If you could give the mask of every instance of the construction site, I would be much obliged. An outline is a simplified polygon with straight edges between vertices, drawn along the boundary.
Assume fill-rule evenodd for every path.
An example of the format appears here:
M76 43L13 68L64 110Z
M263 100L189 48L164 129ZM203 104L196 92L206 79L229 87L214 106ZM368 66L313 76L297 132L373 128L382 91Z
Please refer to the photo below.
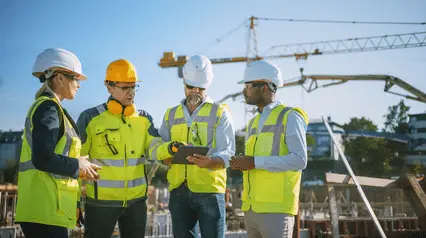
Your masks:
M259 21L287 21L296 22L298 19L276 19L252 16L236 28L226 34L223 39L242 29L248 36L246 43L246 55L210 59L213 64L245 64L262 59L274 61L288 59L298 62L300 76L285 81L284 86L276 93L284 92L287 88L301 87L308 93L327 87L339 88L340 84L349 83L368 82L383 83L383 91L397 97L423 105L424 111L405 111L406 118L396 122L395 127L404 129L381 131L363 127L351 127L349 123L334 121L326 112L323 118L311 118L307 130L308 158L308 167L303 171L298 214L295 219L293 238L338 237L352 238L371 237L426 237L426 181L423 176L426 171L426 88L418 89L407 80L394 75L382 74L360 74L346 75L306 74L301 62L306 62L312 57L321 57L325 55L352 54L359 55L365 52L392 51L404 51L405 49L426 47L426 32L419 32L360 37L284 45L273 45L264 55L258 52L257 27ZM17 177L22 138L22 131L4 131L9 128L0 128L0 160L0 237L25 237L14 219L17 200ZM173 237L171 217L168 207L170 193L167 188L166 168L158 163L148 165L150 170L146 177L149 182L147 203L148 207L148 218L145 237ZM233 238L247 237L244 221L244 214L241 210L242 175L229 169L226 196L226 237ZM188 55L176 56L174 52L159 52L158 66L165 69L170 68L176 69L178 78L182 78L182 68L188 59ZM363 155L366 158L355 158L358 151L364 149L366 154L373 153L360 147L374 142L378 147L375 151L386 151L386 156L392 159L383 158L378 165L385 168L383 173L376 175L372 167L377 164L368 162L369 155ZM241 98L242 92L224 94L219 103L240 102L244 110L246 122L255 115L255 108L245 104ZM241 127L236 131L237 153L243 153L245 132ZM69 230L69 237L83 237L84 227ZM403 99L400 105L395 106L397 115L402 109ZM119 237L118 224L112 237ZM84 187L82 201L84 205Z

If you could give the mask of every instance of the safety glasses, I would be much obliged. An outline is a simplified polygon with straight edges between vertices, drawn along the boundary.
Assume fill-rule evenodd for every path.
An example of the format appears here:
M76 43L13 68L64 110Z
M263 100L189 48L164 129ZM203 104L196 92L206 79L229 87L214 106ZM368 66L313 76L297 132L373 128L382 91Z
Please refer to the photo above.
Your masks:
M186 88L191 90L196 88L197 89L201 91L204 91L206 89L204 88L203 88L191 86L185 83Z
M68 79L74 81L79 81L78 77L79 77L78 75L62 72L58 71L60 72L55 72L54 75L60 74L62 75Z
M259 87L261 87L268 84L265 82L259 82L257 83L245 83L245 89L248 90L252 88Z
M111 85L117 88L119 88L123 91L129 93L127 92L134 91L134 92L138 91L139 87L139 85L125 86L123 86Z

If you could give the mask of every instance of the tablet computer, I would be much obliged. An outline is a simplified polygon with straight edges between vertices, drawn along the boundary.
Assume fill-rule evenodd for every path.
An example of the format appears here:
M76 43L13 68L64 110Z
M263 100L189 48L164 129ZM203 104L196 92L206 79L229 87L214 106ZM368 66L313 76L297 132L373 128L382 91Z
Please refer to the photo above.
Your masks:
M178 150L173 158L172 163L173 164L193 164L186 159L186 158L195 154L207 155L208 151L209 151L209 147L199 146L180 146Z

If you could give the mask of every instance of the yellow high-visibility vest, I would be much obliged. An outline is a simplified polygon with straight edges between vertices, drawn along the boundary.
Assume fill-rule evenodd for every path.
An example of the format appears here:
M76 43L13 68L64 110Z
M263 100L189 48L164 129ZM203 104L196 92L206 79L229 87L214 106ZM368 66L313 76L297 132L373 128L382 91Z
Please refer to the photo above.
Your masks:
M247 211L251 208L254 212L261 213L283 213L296 215L298 211L298 204L300 188L301 175L300 171L271 172L262 169L255 169L243 172L243 188L242 201L243 201L242 210ZM291 110L297 110L303 117L308 125L308 116L304 111L298 108L291 108L283 105L279 105L273 109L264 124L261 132L258 134L258 126L260 114L251 120L248 125L246 130L247 136L245 151L245 155L250 156L282 156L288 154L288 148L285 142L285 132L288 115Z
M37 99L31 106L26 118L19 166L18 181L18 198L16 212L16 222L28 222L72 228L76 227L76 213L79 188L77 180L72 178L41 171L36 169L32 163L31 157L33 144L32 139L32 131L33 129L32 118L38 106L43 102L50 99L59 105L56 99L43 96ZM64 114L61 106L59 106L64 126L65 132L58 142L55 148L55 153L74 158L80 157L81 142L78 136L70 122Z
M98 172L100 178L96 181L90 181L86 183L86 203L93 205L117 207L125 207L129 204L139 201L145 198L147 191L147 182L145 169L146 159L160 160L172 157L168 150L169 143L163 142L160 137L155 137L150 131L153 127L149 117L139 115L136 111L132 116L115 115L108 111L106 104L102 104L96 107L88 109L81 114L78 123L80 130L85 130L87 136L83 141L81 155L90 155L90 161L102 167Z
M190 144L200 146L206 146L210 147L208 154L212 154L216 152L216 128L223 114L224 107L218 103L211 103L207 102L202 105L190 127L189 128L184 116L183 108L182 104L168 109L164 117L169 128L172 141L184 141ZM169 188L170 191L180 186L187 179L188 188L193 192L198 193L225 193L226 185L226 169L212 170L205 168L200 168L195 165L186 165L172 164L170 169L167 174L167 178L170 185Z

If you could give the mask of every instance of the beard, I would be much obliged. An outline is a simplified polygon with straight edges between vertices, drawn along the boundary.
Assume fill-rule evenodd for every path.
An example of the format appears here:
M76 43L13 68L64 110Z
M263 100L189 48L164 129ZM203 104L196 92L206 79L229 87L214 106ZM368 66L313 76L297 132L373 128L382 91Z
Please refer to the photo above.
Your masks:
M192 105L197 105L201 103L202 101L202 97L200 95L194 94L190 94L192 95L188 95L186 99L187 103L191 104Z

